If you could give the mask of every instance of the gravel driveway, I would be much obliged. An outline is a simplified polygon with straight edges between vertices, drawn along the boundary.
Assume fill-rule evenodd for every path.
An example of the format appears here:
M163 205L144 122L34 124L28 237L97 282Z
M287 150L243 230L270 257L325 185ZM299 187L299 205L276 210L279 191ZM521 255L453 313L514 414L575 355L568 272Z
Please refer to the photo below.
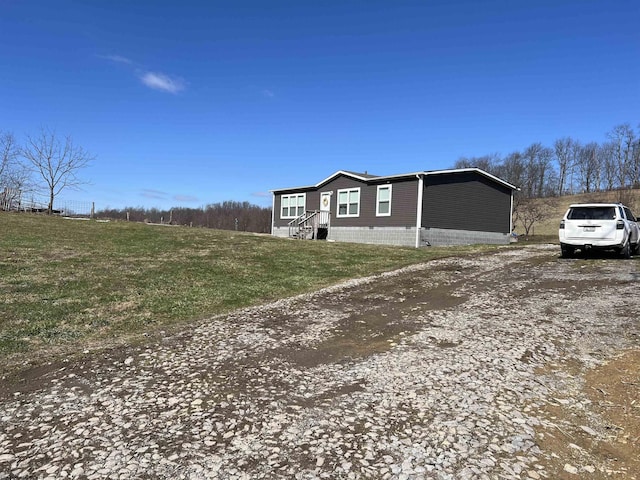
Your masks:
M0 397L0 478L163 479L317 478L428 479L551 478L545 463L553 454L541 449L537 434L540 428L566 428L544 413L549 403L568 402L578 408L586 401L580 392L581 376L548 369L549 365L573 363L581 371L599 365L621 349L638 346L640 304L638 262L607 258L586 261L560 259L557 245L500 250L485 256L445 259L366 279L355 280L314 293L209 319L190 331L134 350L86 355L76 361L53 365L28 374L22 382L2 386ZM567 465L566 472L582 479L598 465ZM582 429L595 437L601 434L597 417Z

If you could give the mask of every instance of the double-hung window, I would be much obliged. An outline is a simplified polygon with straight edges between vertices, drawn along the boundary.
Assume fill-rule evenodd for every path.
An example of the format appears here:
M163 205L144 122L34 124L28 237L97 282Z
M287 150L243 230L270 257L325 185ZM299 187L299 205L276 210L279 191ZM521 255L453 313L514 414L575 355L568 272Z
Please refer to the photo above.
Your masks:
M337 217L358 217L360 209L360 188L354 188L350 189L342 189L337 191L338 201L337 199L338 206Z
M376 216L391 216L391 205L392 185L380 185L377 187Z
M306 194L302 194L282 195L281 200L281 218L285 219L289 218L292 219L304 214L305 210Z

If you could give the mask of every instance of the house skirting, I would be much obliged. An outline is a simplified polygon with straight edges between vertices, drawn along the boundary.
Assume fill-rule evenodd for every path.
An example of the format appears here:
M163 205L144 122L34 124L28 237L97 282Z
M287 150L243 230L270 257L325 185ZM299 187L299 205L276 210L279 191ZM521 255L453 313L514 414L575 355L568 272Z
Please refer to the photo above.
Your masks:
M333 241L415 247L416 233L415 227L340 227L332 226L329 231L328 240ZM464 245L473 244L510 244L510 238L508 234L489 232L431 228L421 228L421 246L431 245L436 246ZM272 234L277 237L288 237L289 233L288 227L273 227Z
M510 235L504 233L475 231L446 229L430 228L423 228L421 232L421 242L423 245L428 244L435 246L467 245L472 244L510 244Z
M332 226L329 231L328 240L343 242L347 242L388 245L405 246L415 247L416 235L416 228L394 227L338 227Z
M272 227L272 235L276 237L282 237L287 238L289 235L289 228L287 227L281 227L276 226Z

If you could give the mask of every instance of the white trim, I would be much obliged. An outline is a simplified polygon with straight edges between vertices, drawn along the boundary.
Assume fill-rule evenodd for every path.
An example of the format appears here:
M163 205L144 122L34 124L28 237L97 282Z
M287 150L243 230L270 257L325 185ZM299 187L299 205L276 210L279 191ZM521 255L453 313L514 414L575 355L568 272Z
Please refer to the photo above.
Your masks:
M513 212L514 214L514 195L512 190L510 197L510 210L509 221L510 225L509 234L511 235L514 231Z
M337 190L336 207L336 218L350 218L359 217L361 201L361 187L355 187L342 189ZM358 195L357 207L357 211L354 215L349 213L349 205L350 205L356 202L350 202L350 193L357 191ZM340 195L343 191L347 193L347 214L340 214Z
M271 231L272 235L275 229L275 220L276 216L275 211L276 195L274 193L272 196L272 202L271 221Z
M291 216L291 206L287 205L289 215L282 215L283 207L283 200L285 197L288 199L295 197L296 199L300 197L304 198L303 199L302 206L302 213L304 213L306 206L306 192L302 193L286 194L280 195L280 210L279 214L281 219L294 219L300 216L302 214L298 212L300 206L296 200L295 214Z
M341 175L347 176L364 182L373 178L377 178L374 176L362 176L356 173L340 170L333 174L314 185L315 187L319 187L328 182Z
M376 217L384 217L391 216L392 196L392 184L377 185L376 200ZM389 197L388 201L389 205L388 212L386 213L380 213L380 189L389 189Z
M421 244L421 240L422 216L423 204L424 180L422 174L417 174L418 182L418 191L417 210L416 227L415 248L419 248Z
M333 191L326 191L324 192L320 192L320 211L325 211L330 212L331 210L331 199L333 195ZM323 197L328 197L328 200L327 205L323 205Z
M317 183L313 185L295 187L291 188L284 188L269 190L276 193L286 191L305 190L309 190L322 187L325 184L338 177L342 175L364 182L377 179L379 177L371 175L363 176L356 173L342 170L340 170Z
M345 176L367 183L398 179L412 177L419 175L430 176L445 174L470 172L474 172L484 176L499 184L516 191L521 189L479 168L462 168L460 169L454 169L412 172L410 173L382 176L373 176L371 175L363 176L359 174L342 170L338 171L314 185L298 187L270 190L275 193L286 191L305 190L310 190L315 188L319 188L326 183L341 175Z

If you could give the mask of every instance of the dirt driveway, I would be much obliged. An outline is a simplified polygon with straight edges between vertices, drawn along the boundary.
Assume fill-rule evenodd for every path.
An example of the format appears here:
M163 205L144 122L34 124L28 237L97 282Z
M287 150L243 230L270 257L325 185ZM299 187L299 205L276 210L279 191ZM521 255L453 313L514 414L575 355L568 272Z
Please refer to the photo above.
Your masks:
M22 381L0 384L0 479L16 478L143 479L265 479L288 478L311 479L475 479L638 478L640 422L639 362L640 330L639 260L626 261L612 258L561 260L556 245L501 250L490 255L439 260L372 278L355 280L311 294L213 318L191 330L152 345L98 356L90 353L76 362L51 365L25 374Z

